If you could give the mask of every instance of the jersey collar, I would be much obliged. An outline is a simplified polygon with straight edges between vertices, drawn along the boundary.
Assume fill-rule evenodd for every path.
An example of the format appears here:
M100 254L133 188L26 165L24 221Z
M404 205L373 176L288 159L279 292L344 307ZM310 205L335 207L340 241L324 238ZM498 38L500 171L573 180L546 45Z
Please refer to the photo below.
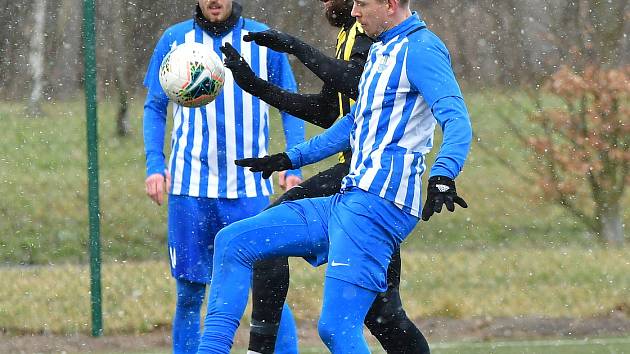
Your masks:
M388 42L395 37L401 35L405 35L413 30L419 28L426 27L425 22L421 20L417 12L413 11L411 15L406 19L402 22L396 26L380 34L376 39L384 43Z
M236 2L232 2L232 12L228 18L223 22L211 22L204 17L198 3L195 11L194 22L199 26L205 31L212 36L217 37L222 36L231 31L238 26L241 25L242 20L241 16L242 10L242 6Z

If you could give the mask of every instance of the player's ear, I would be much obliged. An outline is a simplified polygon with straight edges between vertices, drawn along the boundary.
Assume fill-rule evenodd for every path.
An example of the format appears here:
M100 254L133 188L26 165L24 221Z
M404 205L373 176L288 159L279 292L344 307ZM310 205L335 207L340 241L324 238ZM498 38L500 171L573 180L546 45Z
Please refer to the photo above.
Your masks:
M395 13L400 5L400 0L387 0L388 10L388 14L391 15Z

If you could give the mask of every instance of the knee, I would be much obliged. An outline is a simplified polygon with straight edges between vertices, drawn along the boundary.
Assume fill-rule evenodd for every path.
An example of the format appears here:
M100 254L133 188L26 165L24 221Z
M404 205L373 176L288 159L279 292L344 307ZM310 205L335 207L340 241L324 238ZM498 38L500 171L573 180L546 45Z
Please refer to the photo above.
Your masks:
M239 225L240 222L238 222L227 226L219 231L215 237L214 244L214 259L221 261L223 263L231 263L236 262L245 264L251 267L257 259L256 245L250 242L248 236L250 230L245 226Z
M288 258L284 257L275 257L268 259L264 259L255 263L254 266L254 287L259 287L258 290L262 287L271 287L272 290L278 290L278 287L285 287L284 284L288 287L289 279L289 269Z
M242 246L239 246L239 240L242 234L234 224L225 227L218 232L215 237L214 244L213 257L224 262L239 258L239 250Z
M390 327L395 324L404 326L409 321L405 312L402 306L398 292L392 289L390 289L387 293L378 295L371 307L366 316L365 323L368 328L372 332L385 328Z
M318 323L318 333L321 339L326 345L330 347L332 343L335 338L334 333L335 331L331 322L330 321L326 321L323 317L321 317Z
M366 327L370 330L371 333L377 336L380 334L390 331L394 328L398 330L405 331L413 325L411 321L408 317L405 311L401 308L392 312L370 313L366 316L365 323Z
M206 285L201 283L196 283L187 281L182 279L177 281L177 307L179 308L194 309L200 309L205 296Z
M177 299L177 307L180 309L186 309L190 311L191 312L199 312L197 311L201 308L203 301L203 297L199 296L185 296L179 295Z
M230 244L234 242L234 240L237 236L235 230L231 230L233 225L228 225L217 233L214 240L213 251L215 257L220 254L226 253L231 250Z
M331 313L324 308L321 313L318 323L318 333L322 341L330 348L335 339L340 336L340 335L337 327L341 325L336 317Z
M363 336L363 324L351 323L346 323L352 321L335 320L331 317L322 316L318 323L318 332L321 339L329 348L342 348L354 342Z

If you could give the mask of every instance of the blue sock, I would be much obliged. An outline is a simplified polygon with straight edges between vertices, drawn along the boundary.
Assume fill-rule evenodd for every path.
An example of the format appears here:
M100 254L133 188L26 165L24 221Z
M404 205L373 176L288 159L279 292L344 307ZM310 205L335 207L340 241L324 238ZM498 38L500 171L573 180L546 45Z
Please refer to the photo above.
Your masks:
M363 334L363 325L366 315L376 296L377 292L363 288L345 281L329 277L325 277L324 294L322 311L318 326L319 335L331 352L335 354L357 354L370 353L367 343Z
M298 339L295 321L292 312L287 304L285 302L283 309L282 315L279 327L274 353L277 354L298 354Z
M200 336L200 312L206 289L206 284L192 282L182 279L176 279L177 293L177 301L175 315L173 321L173 328L172 332L173 340L173 353L180 354L197 353Z

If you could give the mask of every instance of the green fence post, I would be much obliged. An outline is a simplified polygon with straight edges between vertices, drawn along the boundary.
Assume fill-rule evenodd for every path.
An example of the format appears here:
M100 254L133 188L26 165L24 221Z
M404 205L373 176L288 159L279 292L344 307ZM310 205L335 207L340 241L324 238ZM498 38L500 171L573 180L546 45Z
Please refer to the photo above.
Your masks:
M88 188L89 228L90 268L91 311L92 325L92 336L101 336L103 332L102 317L101 272L100 241L99 198L98 165L97 113L96 86L95 26L95 5L94 0L84 0L83 32L84 38L84 65L87 124Z

